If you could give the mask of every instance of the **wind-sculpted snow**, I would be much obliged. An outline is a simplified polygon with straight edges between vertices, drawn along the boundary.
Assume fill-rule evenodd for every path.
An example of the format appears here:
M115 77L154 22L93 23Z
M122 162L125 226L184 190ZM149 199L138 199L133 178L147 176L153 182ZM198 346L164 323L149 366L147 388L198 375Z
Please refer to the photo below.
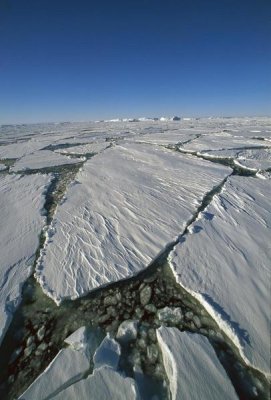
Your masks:
M65 298L75 299L98 287L133 276L146 267L165 249L168 244L174 242L182 232L206 193L222 182L225 177L232 172L229 168L155 146L136 144L127 144L109 149L86 162L82 170L77 176L76 180L68 189L65 202L60 205L48 233L48 239L36 270L36 276L44 291L58 303Z
M212 202L193 224L184 240L176 246L171 255L171 265L178 281L182 285L203 303L207 309L214 317L220 326L230 336L240 349L245 360L266 373L270 373L270 311L271 293L270 289L271 231L271 214L270 209L271 187L271 181L254 178L246 178L235 176L229 178L220 195L216 195Z
M27 155L18 160L10 170L10 171L15 172L29 170L34 170L51 167L56 166L72 164L75 164L82 161L82 159L70 158L66 156L61 155L48 150L42 150L36 152L32 154Z
M0 175L0 252L1 256L0 277L0 343L10 322L13 313L20 302L20 298L22 286L31 273L31 267L34 260L34 256L39 244L39 236L45 223L45 217L42 216L45 197L44 193L50 182L50 176L36 175L22 177L13 175Z
M239 399L224 369L220 363L213 348L206 337L201 335L182 332L175 328L160 327L157 331L158 342L162 352L166 372L168 377L172 400L196 400L200 399L207 400L212 400L223 399L228 400Z

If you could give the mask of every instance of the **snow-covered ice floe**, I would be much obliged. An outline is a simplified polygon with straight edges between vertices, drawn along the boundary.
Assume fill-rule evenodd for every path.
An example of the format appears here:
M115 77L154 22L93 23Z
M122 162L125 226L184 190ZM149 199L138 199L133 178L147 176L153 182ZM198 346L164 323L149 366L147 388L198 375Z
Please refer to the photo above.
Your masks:
M68 165L77 163L82 162L82 159L76 158L72 158L59 154L53 152L48 150L41 150L28 155L24 156L15 162L14 166L10 168L10 171L15 172L22 172L26 170L34 170L63 165Z
M30 275L34 259L35 253L39 245L39 236L45 223L45 218L43 215L43 208L45 200L45 192L51 180L51 176L40 175L24 176L24 177L12 175L0 175L0 252L1 256L0 277L0 343L11 320L12 315L20 301L21 290L23 284Z
M53 397L54 400L85 400L86 398L89 400L108 400L106 399L115 400L140 400L139 392L135 382L132 378L125 377L118 372L106 366L94 370L93 374L86 378L70 386L58 395Z
M57 400L71 400L75 399L80 400L85 400L87 398L91 400L105 400L109 399L116 400L139 400L140 397L137 385L134 379L128 378L123 374L118 371L118 367L121 350L120 345L113 339L108 334L97 349L93 358L94 366L94 370L92 374L67 388L52 399Z
M174 130L176 131L156 132L158 133L147 134L143 134L135 136L126 140L130 140L134 140L132 141L147 143L161 145L165 146L168 145L181 144L194 139L197 137L197 133L193 133L187 130L187 131L178 130L178 131Z
M41 136L38 140L28 140L24 142L13 143L2 146L0 146L0 159L15 159L20 158L33 153L36 151L40 150L46 146L51 144L55 139L54 140L49 136L46 135L43 139Z
M81 327L64 341L70 346L61 350L46 369L30 386L19 398L19 400L45 400L49 399L64 400L86 400L84 399L101 400L114 399L116 400L139 399L139 394L137 386L134 380L126 377L118 371L118 365L121 351L118 343L107 335L99 346L94 334L85 327ZM90 375L90 365L93 358L94 365L94 371Z
M271 191L271 180L265 180L232 176L228 180L223 189L222 193L214 197L212 202L208 207L191 226L184 240L176 245L170 256L172 268L176 276L177 281L192 294L199 299L216 320L220 326L231 338L239 348L246 362L270 375L270 309L271 293L270 289L271 231L271 211L270 207Z
M95 154L100 152L104 150L110 146L110 143L103 141L104 142L91 143L75 146L70 147L62 149L61 148L56 150L55 151L55 152L65 154L74 154L78 155L91 154Z
M84 375L88 370L90 366L90 347L87 329L82 327L65 340L70 346L59 351L59 352L43 373L35 380L32 384L19 398L19 400L44 400L48 398L51 398L65 388L84 377Z
M194 158L156 146L133 144L115 146L87 161L67 191L65 201L58 207L51 227L48 232L48 239L36 270L36 276L44 291L58 303L67 298L75 299L94 289L119 280L133 276L146 267L171 243L175 241L199 206L205 194L224 180L231 172L230 168Z
M160 327L157 331L157 337L160 348L162 352L163 360L169 383L172 400L196 400L200 399L205 400L212 400L223 399L228 400L239 399L224 369L220 363L213 348L206 337L201 335L182 332L175 328Z
M236 161L240 165L244 168L252 169L257 170L267 170L271 169L271 147L269 148L260 148L237 150L217 150L204 151L200 153L205 156L216 159L231 159Z
M219 133L217 134L207 135L203 135L188 143L183 145L182 150L189 152L203 152L207 150L224 150L235 149L240 150L248 148L248 147L257 149L258 148L263 147L267 145L271 147L271 143L267 142L261 142L258 140L249 138L230 135L230 136L226 133Z

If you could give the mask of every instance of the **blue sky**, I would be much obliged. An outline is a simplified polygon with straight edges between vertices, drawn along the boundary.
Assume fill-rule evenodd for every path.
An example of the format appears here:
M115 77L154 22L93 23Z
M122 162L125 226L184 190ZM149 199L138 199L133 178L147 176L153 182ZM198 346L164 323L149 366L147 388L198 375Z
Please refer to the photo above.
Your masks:
M27 0L0 0L0 123L6 123L98 119L129 116L194 115L271 115L271 0L180 0L176 1L142 0L111 1Z

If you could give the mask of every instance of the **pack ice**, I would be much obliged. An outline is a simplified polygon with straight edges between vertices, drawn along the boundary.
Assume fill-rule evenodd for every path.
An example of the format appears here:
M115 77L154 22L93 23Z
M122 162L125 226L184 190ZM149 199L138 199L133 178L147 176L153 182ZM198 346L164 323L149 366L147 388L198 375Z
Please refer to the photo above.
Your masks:
M21 158L15 162L14 166L9 171L16 172L21 172L27 170L36 170L56 166L72 164L75 164L83 160L76 158L70 158L67 156L61 155L48 150L41 150L30 154L26 155Z
M74 299L85 294L94 289L119 280L133 276L146 267L171 243L176 240L199 205L205 194L215 186L220 184L227 175L231 173L231 169L165 149L160 147L140 144L127 144L116 146L86 162L82 170L77 176L76 180L68 189L65 202L58 207L53 223L48 232L48 239L35 274L45 292L58 303L65 298Z
M39 236L45 223L45 218L43 215L43 207L45 200L45 192L51 180L50 176L38 175L29 176L9 175L0 175L0 252L1 256L0 277L0 343L11 320L12 315L20 301L20 297L22 286L25 281L30 275L34 256L39 244Z
M245 360L265 373L270 374L270 308L271 294L270 290L271 226L270 200L271 196L271 179L244 178L239 176L231 176L226 183L221 194L215 196L212 202L193 224L190 228L185 240L177 244L170 256L172 268L179 283L199 299L240 349Z

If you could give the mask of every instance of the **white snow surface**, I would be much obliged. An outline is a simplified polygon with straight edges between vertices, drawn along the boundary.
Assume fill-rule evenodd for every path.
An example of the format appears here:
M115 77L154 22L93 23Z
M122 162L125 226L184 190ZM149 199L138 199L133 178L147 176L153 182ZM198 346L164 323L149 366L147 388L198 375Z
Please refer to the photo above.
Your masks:
M75 299L96 288L134 275L151 263L168 244L176 240L188 221L196 210L205 194L220 183L231 172L229 168L191 157L159 147L139 144L127 144L113 147L87 161L75 181L68 189L65 202L58 207L51 227L48 232L48 240L36 270L36 276L44 291L58 303L65 298Z
M20 301L22 285L30 275L35 253L39 245L39 236L45 223L45 218L43 215L43 208L45 200L45 192L51 180L50 176L36 174L30 176L0 175L0 252L1 256L0 277L0 343L11 320L12 315L16 309Z
M76 158L71 158L67 156L61 155L49 150L41 150L34 153L26 155L21 158L15 162L14 166L10 168L10 171L15 172L23 171L28 170L35 170L45 168L62 165L75 164L82 161L82 159Z
M222 132L217 134L207 135L203 135L188 143L183 145L182 150L189 152L203 152L207 150L223 150L234 149L241 150L247 147L251 147L258 148L265 146L271 146L271 142L265 142L250 138L239 136L230 135Z
M65 390L61 392L56 396L53 397L54 400L86 400L84 399L93 400L139 400L140 398L138 390L135 382L133 379L124 377L119 373L108 367L102 367L94 370L93 374L82 380L70 386Z
M217 321L220 326L232 339L239 348L246 362L270 375L270 317L271 289L270 285L271 235L271 211L270 207L271 191L271 179L244 178L239 176L232 176L228 180L221 194L215 196L212 202L193 224L183 242L176 245L170 256L172 268L179 283L200 300Z
M90 143L82 145L74 146L62 149L58 149L54 151L57 153L68 154L74 154L78 155L91 154L99 153L104 150L111 145L110 144L110 143L103 141L104 142Z
M184 143L189 140L192 140L196 138L196 133L193 133L188 130L182 131L184 130L177 130L172 131L168 130L164 132L160 132L149 134L143 134L132 137L134 138L129 138L126 140L132 140L138 142L154 144L165 146L168 145L175 145Z
M229 378L219 361L214 350L206 337L201 335L182 332L175 328L160 327L157 331L157 335L158 343L162 352L163 361L169 382L172 400L196 400L200 399L205 400L215 400L219 399L232 400L238 398Z
M94 366L94 372L85 379L82 379L76 383L71 385L52 398L59 400L71 400L75 399L80 400L85 400L86 398L96 400L105 400L109 399L118 400L126 400L128 399L135 400L140 398L136 383L133 379L127 378L117 371L119 359L121 352L120 345L113 339L108 334L96 351L93 358Z

